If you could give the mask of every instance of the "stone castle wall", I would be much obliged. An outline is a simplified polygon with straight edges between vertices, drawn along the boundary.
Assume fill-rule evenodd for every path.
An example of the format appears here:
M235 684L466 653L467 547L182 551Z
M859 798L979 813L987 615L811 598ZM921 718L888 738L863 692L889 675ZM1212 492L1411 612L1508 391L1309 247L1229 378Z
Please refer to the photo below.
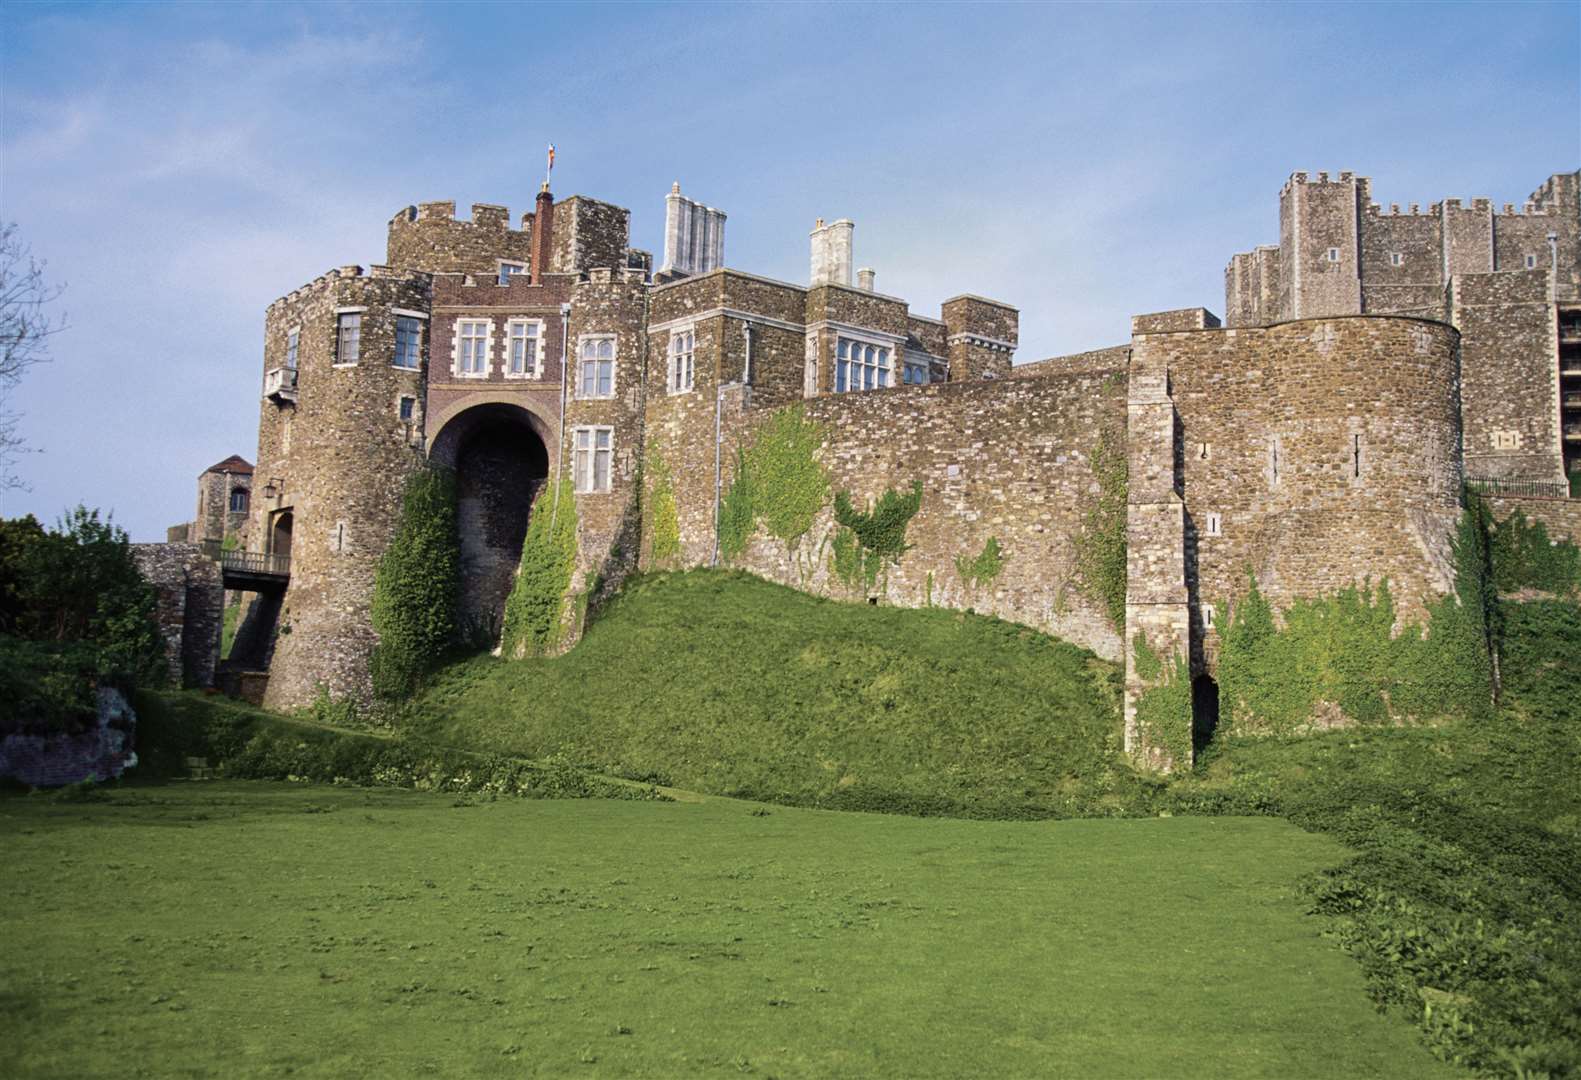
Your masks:
M454 201L427 202L399 211L388 223L386 263L393 267L439 273L475 274L493 279L498 273L501 259L530 266L533 214L523 214L520 231L510 229L508 208L487 204L473 204L471 221L456 220Z

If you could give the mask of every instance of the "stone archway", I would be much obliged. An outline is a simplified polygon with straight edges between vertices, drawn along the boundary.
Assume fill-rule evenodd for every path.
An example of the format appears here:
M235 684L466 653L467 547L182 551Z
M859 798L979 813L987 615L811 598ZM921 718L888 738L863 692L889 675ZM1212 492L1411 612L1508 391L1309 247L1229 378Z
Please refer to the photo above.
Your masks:
M461 592L459 610L463 632L469 640L496 640L527 528L532 502L550 473L549 430L541 418L518 405L488 401L456 412L444 419L431 444L430 459L455 471L458 490L458 526L461 555Z

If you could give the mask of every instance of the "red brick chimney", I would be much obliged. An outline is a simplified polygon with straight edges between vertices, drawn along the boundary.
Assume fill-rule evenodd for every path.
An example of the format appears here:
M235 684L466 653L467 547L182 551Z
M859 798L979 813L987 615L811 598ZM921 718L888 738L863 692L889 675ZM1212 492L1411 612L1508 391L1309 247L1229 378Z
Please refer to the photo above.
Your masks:
M548 266L553 235L553 197L546 181L537 196L531 242L532 247L529 283L533 285L540 284L542 275Z

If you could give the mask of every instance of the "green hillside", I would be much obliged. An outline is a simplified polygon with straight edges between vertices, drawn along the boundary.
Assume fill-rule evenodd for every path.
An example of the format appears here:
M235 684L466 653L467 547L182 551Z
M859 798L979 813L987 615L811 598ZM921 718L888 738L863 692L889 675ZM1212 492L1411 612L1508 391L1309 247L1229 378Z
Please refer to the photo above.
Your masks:
M561 754L586 768L693 790L843 808L982 816L1030 816L1075 810L1077 793L1136 784L1120 755L1119 672L1087 651L997 619L936 609L920 611L851 605L819 599L740 573L694 571L645 577L630 584L567 656L512 662L481 658L450 668L416 705L406 731L437 743L537 758Z

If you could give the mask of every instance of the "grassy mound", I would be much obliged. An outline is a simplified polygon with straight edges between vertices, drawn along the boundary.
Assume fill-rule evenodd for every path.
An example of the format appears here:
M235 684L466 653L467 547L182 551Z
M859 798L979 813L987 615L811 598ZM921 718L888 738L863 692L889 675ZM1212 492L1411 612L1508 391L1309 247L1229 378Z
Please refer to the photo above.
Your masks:
M512 662L483 657L449 669L418 703L408 729L438 743L540 758L562 753L577 763L621 776L700 791L827 807L978 816L1041 816L1075 811L1075 793L1136 784L1120 757L1119 682L1115 668L1085 651L1018 625L959 612L857 606L820 599L740 573L693 571L642 578L630 584L568 655Z

